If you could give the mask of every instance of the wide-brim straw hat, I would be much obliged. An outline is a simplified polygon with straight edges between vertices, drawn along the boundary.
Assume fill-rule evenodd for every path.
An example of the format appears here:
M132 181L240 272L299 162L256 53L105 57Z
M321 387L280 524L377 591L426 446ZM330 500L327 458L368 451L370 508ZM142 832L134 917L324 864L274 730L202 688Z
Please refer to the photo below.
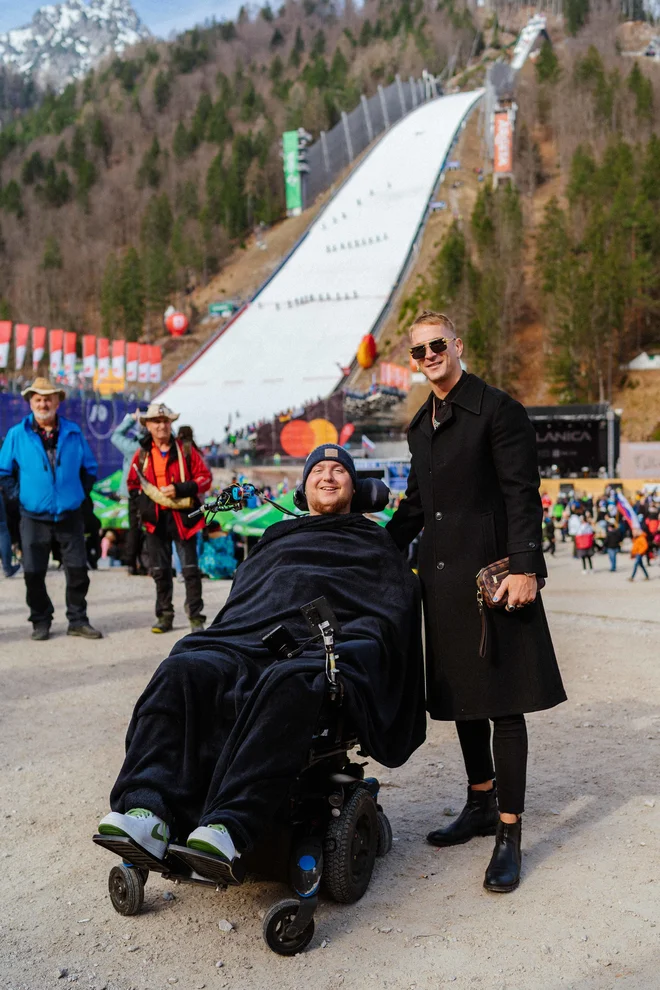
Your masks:
M28 401L34 394L45 395L57 394L62 402L66 397L66 392L62 389L54 385L47 379L43 377L37 377L34 382L23 390L21 394Z
M146 421L161 418L167 418L170 422L174 422L179 418L180 414L172 411L168 406L163 403L152 402L149 405L145 413L140 414L139 420L142 425L146 425Z

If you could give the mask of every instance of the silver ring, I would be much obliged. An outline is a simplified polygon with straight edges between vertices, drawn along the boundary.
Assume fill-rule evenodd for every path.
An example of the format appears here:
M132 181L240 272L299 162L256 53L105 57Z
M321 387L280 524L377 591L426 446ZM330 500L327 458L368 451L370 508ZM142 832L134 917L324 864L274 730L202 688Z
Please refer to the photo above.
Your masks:
M509 604L506 604L505 607L506 611L511 612L515 611L516 610L516 606L513 606Z

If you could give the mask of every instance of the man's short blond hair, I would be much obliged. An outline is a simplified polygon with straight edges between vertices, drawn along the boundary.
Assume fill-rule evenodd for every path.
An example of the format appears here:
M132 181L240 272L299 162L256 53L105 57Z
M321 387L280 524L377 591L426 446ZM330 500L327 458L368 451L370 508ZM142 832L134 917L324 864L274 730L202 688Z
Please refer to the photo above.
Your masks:
M414 327L421 325L439 326L442 330L450 332L457 336L455 325L449 317L444 314L429 310L424 310L413 322L408 329L411 336Z

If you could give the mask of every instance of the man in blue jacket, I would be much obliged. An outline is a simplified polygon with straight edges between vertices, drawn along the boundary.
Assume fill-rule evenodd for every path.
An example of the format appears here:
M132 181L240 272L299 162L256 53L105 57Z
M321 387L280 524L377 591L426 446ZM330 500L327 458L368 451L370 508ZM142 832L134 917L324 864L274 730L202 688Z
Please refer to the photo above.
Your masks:
M66 394L44 378L38 378L22 394L30 403L31 413L9 430L0 452L0 482L14 487L18 495L20 507L20 528L27 602L33 627L32 639L41 641L49 638L54 609L47 592L45 580L51 548L54 541L59 545L66 581L66 613L69 624L67 634L92 639L102 639L102 633L92 627L88 621L86 599L89 583L87 567L82 503L96 481L97 463L82 432L77 424L58 415L58 407Z

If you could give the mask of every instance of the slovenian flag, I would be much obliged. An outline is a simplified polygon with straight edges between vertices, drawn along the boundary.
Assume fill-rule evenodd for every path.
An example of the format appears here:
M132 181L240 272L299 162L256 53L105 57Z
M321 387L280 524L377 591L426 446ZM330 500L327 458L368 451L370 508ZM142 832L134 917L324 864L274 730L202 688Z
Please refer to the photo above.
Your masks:
M623 493L618 488L616 491L617 503L620 511L626 520L632 532L635 533L641 531L641 524L639 518Z

